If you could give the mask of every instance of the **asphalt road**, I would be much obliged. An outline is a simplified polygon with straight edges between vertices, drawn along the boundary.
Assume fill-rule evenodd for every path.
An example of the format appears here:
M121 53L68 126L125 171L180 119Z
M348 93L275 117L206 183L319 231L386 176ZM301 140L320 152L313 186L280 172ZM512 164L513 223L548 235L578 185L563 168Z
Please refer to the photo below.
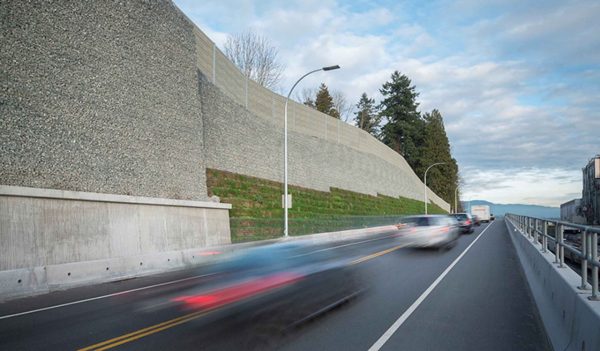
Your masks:
M392 232L367 240L358 240L336 248L336 243L323 246L356 261L364 283L370 288L363 295L293 330L284 338L278 339L272 344L273 349L295 350L551 350L503 221L499 220L477 228L474 234L461 236L457 246L448 251L422 250L400 248ZM234 328L220 332L211 339L199 339L198 335L207 328L219 327L210 321L210 316L185 314L178 310L144 307L156 305L157 299L166 292L202 283L206 278L201 268L75 289L0 304L0 350L66 350L95 346L91 349L156 350L190 349L215 350L242 349L239 330Z

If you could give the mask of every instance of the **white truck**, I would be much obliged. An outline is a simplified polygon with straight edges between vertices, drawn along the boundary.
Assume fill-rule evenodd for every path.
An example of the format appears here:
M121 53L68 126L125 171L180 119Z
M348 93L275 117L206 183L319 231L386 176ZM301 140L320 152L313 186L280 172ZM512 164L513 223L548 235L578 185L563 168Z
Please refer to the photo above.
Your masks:
M475 205L471 206L471 214L474 215L478 216L480 222L488 222L491 220L490 207L487 205Z

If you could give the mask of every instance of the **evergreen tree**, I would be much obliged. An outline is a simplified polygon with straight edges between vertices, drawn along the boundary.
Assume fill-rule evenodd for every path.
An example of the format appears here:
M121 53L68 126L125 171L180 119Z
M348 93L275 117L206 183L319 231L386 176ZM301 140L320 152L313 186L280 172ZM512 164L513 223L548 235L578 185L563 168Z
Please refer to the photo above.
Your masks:
M340 118L340 114L334 106L333 98L329 92L327 86L323 83L321 83L315 99L314 104L315 108L319 111L329 115L335 118Z
M355 112L355 116L354 121L357 127L366 131L373 136L378 137L381 117L378 113L377 108L375 105L375 100L371 98L368 98L367 94L363 93L359 101L356 106L357 108L357 112Z
M424 140L421 155L421 165L414 171L422 178L426 167L437 162L444 162L447 164L440 167L435 167L430 169L427 175L427 186L447 202L453 205L454 203L455 190L459 183L458 172L458 166L456 160L452 157L450 144L444 127L443 118L439 111L435 109L430 113L426 113L423 117L425 123L424 130Z
M391 76L391 80L385 83L380 91L383 97L380 107L381 110L380 115L386 118L387 122L382 129L381 138L384 143L403 156L411 167L415 170L421 167L420 150L423 144L423 133L424 123L417 109L419 104L416 102L416 98L419 94L415 91L415 86L411 86L411 80L406 76L396 71Z

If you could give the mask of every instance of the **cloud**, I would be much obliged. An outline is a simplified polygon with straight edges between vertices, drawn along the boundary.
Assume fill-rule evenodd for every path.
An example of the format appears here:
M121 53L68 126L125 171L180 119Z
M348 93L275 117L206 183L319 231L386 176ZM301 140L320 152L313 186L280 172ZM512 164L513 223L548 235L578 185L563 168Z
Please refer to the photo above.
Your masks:
M555 207L574 198L581 197L581 176L580 171L566 171L559 169L546 170L528 169L511 169L506 172L492 170L470 169L462 175L466 184L463 191L463 200L484 199L491 199L497 203L518 203L535 204Z

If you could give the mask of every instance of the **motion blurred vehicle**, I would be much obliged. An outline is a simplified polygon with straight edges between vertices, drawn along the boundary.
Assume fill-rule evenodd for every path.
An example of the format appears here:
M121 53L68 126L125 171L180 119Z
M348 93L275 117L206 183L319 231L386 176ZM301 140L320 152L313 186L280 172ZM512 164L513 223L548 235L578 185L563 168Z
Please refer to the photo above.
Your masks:
M480 222L479 216L475 215L472 215L473 224L476 226L480 226L481 224L481 220Z
M176 296L168 296L169 303L189 313L197 313L206 314L206 325L220 329L214 333L222 335L237 331L241 326L252 329L248 333L248 343L243 349L263 349L268 340L280 337L293 327L339 305L360 294L364 290L359 281L356 269L347 259L336 256L329 250L319 250L310 245L295 243L275 244L248 249L216 264L211 269L211 278L202 284L178 291Z
M475 215L479 217L480 222L488 222L492 220L492 216L490 213L490 206L486 205L472 205L470 211L471 215L475 216Z
M491 221L495 220L495 218L494 214L490 214L490 219Z
M449 215L453 217L458 221L459 228L461 233L466 233L468 234L473 233L474 229L473 228L473 221L471 215L468 213L457 213Z
M441 249L442 248L451 248L455 245L458 238L458 229L456 220L446 215L423 215L419 216L410 216L402 218L400 223L396 225L399 230L399 237L401 241L411 247L420 247L424 248L429 247Z

